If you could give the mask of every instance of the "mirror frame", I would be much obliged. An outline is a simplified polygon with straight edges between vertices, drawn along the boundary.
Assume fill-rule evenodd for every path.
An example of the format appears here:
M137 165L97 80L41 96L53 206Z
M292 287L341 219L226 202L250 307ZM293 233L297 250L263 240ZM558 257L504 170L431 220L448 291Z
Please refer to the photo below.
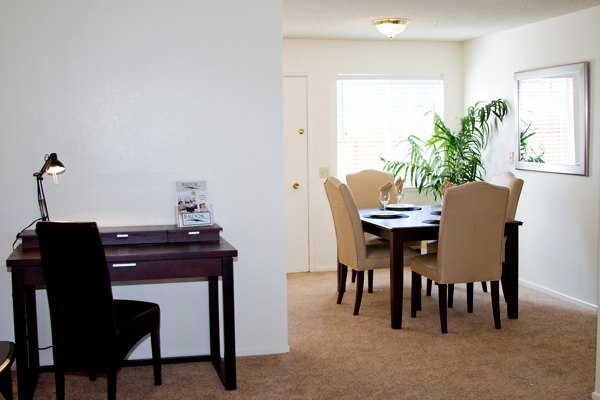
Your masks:
M520 72L515 73L515 85L516 111L517 115L516 122L517 126L516 151L516 169L556 173L580 175L588 176L589 112L589 62L578 63ZM521 156L520 149L520 125L521 117L519 114L519 105L521 101L519 97L519 83L521 80L572 76L579 85L573 88L574 96L578 98L579 109L572 109L574 121L578 121L579 131L573 133L578 136L577 159L581 161L577 164L571 165L528 162L519 160Z

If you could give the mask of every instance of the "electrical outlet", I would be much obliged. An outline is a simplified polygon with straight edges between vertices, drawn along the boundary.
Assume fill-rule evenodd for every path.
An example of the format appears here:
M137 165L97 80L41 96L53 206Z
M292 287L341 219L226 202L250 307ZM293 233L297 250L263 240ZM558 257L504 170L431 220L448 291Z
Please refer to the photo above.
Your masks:
M508 154L508 161L510 165L514 164L514 152L512 151L511 150Z
M330 175L330 171L329 167L320 167L319 170L319 177L325 179L329 177Z

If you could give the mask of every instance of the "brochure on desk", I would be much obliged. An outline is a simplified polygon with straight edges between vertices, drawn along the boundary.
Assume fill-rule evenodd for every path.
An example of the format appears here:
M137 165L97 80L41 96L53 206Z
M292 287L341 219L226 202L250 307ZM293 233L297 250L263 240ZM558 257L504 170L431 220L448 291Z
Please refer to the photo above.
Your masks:
M207 183L203 180L197 181L186 181L176 182L177 202L176 211L177 225L180 227L185 227L209 225L213 224L213 218L212 207L208 201Z

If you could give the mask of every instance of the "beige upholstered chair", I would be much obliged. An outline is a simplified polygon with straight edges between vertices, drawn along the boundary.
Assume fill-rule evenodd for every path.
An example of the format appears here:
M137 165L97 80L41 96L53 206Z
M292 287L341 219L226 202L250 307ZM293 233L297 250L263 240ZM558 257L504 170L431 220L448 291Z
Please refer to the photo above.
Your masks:
M387 183L392 183L392 187L390 203L396 203L396 187L394 184L394 176L388 172L370 169L366 169L350 174L346 174L346 182L352 194L357 208L380 208L382 206L379 200L379 188ZM421 241L412 241L405 244L407 246L420 252L421 245ZM371 235L367 233L366 236L367 240L372 239Z
M516 177L514 173L507 171L494 176L490 178L489 183L500 186L503 186L509 188L509 196L507 208L506 220L514 220L516 216L516 212L520 196L524 182L523 179ZM437 251L437 242L430 242L427 246L427 252L429 253ZM487 292L487 287L486 282L482 282L482 287L484 292ZM503 242L502 260L504 263L504 246L506 238ZM428 285L428 296L431 292L431 288ZM449 302L449 306L452 307L451 301L452 301L450 296Z
M372 169L367 169L346 175L346 183L351 193L357 208L378 208L382 206L379 200L379 188L387 183L394 183L394 178L391 173ZM371 293L373 285L372 278L372 270L368 275L368 292ZM377 237L365 232L365 238L368 243L378 239ZM390 202L395 202L395 187L392 190ZM352 282L355 282L356 275L356 271L352 269Z
M509 220L514 220L516 216L516 212L520 196L524 182L523 179L516 177L514 173L508 171L497 175L496 175L489 180L489 183L500 186L508 187L509 191L509 197L508 201L506 219Z
M382 206L379 200L379 188L389 182L394 183L394 178L391 173L372 169L368 169L346 175L346 182L352 194L357 208L378 208ZM395 187L392 187L390 203L396 203Z
M389 268L390 264L388 243L377 239L366 241L360 216L352 195L346 184L333 177L329 177L324 184L333 217L337 242L338 266L338 295L337 304L341 303L345 290L345 286L348 267L357 271L356 299L355 300L354 315L358 315L361 303L364 283L364 272L378 268ZM404 250L404 264L407 265L410 259L418 253L409 249Z
M412 278L411 317L415 317L421 305L421 275L436 282L439 287L439 302L440 320L442 333L447 333L447 286L451 284L464 283L471 287L468 303L468 309L471 313L473 307L472 288L473 282L491 281L493 314L496 328L500 330L499 291L499 282L502 272L502 247L509 189L483 182L472 182L446 190L440 223L437 252L415 257L411 260Z

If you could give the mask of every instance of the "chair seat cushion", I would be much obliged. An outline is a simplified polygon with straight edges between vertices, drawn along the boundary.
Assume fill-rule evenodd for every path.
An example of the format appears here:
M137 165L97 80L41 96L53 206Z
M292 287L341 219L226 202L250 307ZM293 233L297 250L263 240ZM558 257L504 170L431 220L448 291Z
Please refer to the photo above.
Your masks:
M148 334L149 328L154 329L160 327L160 309L158 304L143 301L114 299L115 318L117 327L121 341L122 356L123 358L136 343Z
M436 282L440 283L440 272L437 265L437 253L431 253L422 255L412 258L410 262L410 266L412 271L417 273Z

